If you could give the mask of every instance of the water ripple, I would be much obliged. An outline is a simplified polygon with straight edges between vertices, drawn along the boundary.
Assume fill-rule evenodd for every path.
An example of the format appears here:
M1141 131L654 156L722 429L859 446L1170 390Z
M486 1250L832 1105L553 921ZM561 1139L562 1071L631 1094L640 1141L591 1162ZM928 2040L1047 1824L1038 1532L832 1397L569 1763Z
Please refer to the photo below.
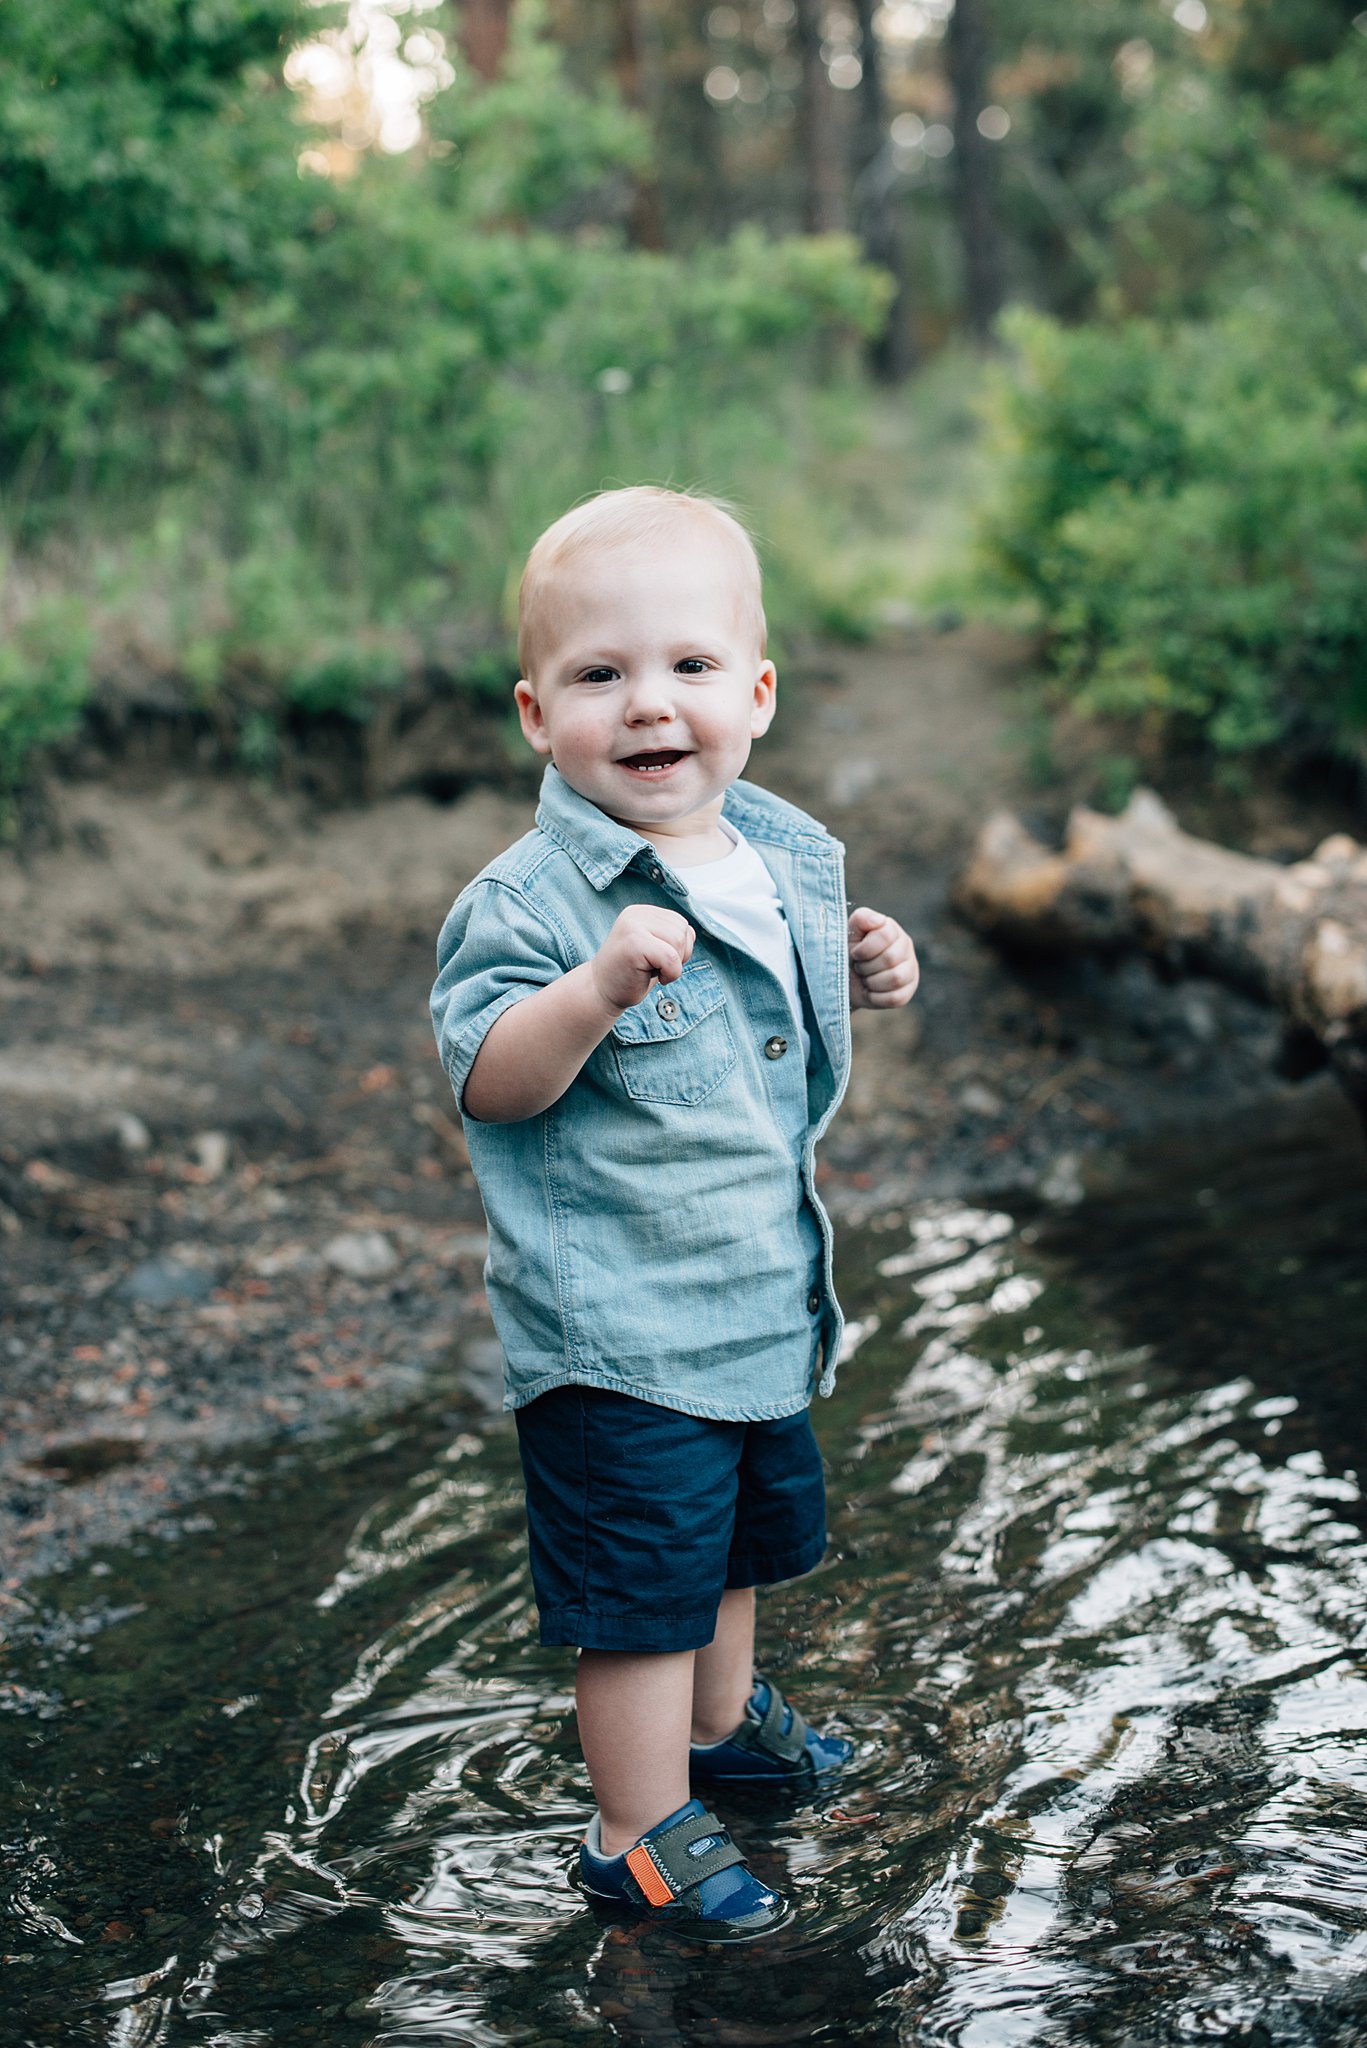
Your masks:
M1367 1513L1341 1432L1318 1424L1321 1382L1344 1356L1345 1289L1318 1322L1332 1246L1367 1225L1367 1198L1328 1177L1322 1197L1272 1229L1258 1196L1264 1267L1280 1276L1273 1325L1263 1295L1207 1338L1197 1370L1174 1325L1120 1283L1136 1256L1119 1195L1089 1252L1085 1207L1056 1235L992 1209L937 1203L850 1243L856 1330L840 1395L817 1415L831 1467L834 1552L818 1573L764 1601L765 1654L786 1685L855 1739L856 1760L838 1784L786 1809L753 1796L718 1801L759 1872L795 1896L794 1925L754 1949L703 1952L671 1932L598 1917L567 1875L591 1803L574 1736L568 1658L536 1644L512 1433L504 1420L428 1432L428 1455L390 1470L406 1439L370 1460L365 1500L348 1504L346 1459L304 1481L288 1532L278 1527L259 1615L212 1605L221 1565L185 1546L159 1593L138 1561L141 1605L81 1651L81 1696L122 1702L97 1768L144 1849L100 1874L80 1835L103 1818L70 1694L74 1649L15 1676L58 1707L20 1726L71 1790L62 1812L27 1809L11 1936L48 2038L132 2048L243 2048L318 2040L333 2048L514 2044L872 2043L971 2048L1212 2042L1357 2044L1367 2037ZM1163 1199L1208 1266L1242 1230L1239 1182L1202 1204L1189 1163ZM176 1720L132 1780L130 1731L193 1645L199 1663ZM1268 1329L1295 1320L1301 1374L1264 1369ZM248 1505L235 1535L237 1573L259 1537ZM1133 1215L1154 1232L1153 1192L1140 1190Z

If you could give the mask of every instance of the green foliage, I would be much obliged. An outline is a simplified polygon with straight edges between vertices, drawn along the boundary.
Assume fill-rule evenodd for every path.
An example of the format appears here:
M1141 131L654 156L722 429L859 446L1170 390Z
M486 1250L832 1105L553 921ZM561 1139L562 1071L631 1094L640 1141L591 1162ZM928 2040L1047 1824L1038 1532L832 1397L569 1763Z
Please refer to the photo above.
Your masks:
M22 624L0 637L0 825L7 819L9 802L21 781L26 760L33 749L66 738L76 729L91 689L91 639L82 608L69 600L49 599L31 606Z
M0 448L15 458L35 435L62 458L94 455L102 431L127 434L126 396L161 397L180 380L206 377L263 293L280 289L307 223L307 203L293 164L298 137L292 98L279 71L282 53L318 16L301 0L210 0L210 4L168 7L151 0L51 0L43 8L0 8L0 389L5 393Z
M492 87L462 79L430 108L430 143L401 161L368 155L348 180L318 175L282 64L291 44L321 24L303 0L217 0L171 9L146 0L55 0L55 9L0 9L0 511L34 589L57 587L79 630L80 661L45 653L46 614L18 604L0 756L12 781L28 748L69 730L92 662L140 663L176 683L254 770L267 770L287 717L363 718L408 675L439 675L478 698L506 687L510 587L526 545L568 503L607 482L653 478L726 490L765 523L806 463L819 470L819 433L797 387L838 376L842 355L880 319L888 288L847 239L770 238L752 229L686 256L629 248L619 226L648 149L641 122L601 89L572 87L531 6L518 9L506 69ZM802 580L779 569L791 623L803 621Z
M997 391L1001 442L1009 450L1006 487L986 530L992 560L1013 584L1030 589L1051 632L1056 672L1086 708L1199 729L1220 752L1243 752L1292 734L1351 737L1367 723L1367 562L1367 419L1347 398L1305 377L1273 376L1262 328L1238 317L1166 330L1141 320L1070 335L1038 316L1016 317L1009 330L1021 360Z
M430 124L438 162L449 164L446 182L463 219L485 226L515 222L561 220L600 188L605 178L646 169L651 147L645 125L609 94L588 84L567 92L562 53L543 35L539 8L525 1L513 14L511 50L499 79L483 91L453 90L437 101Z
M1367 294L1363 167L1367 160L1367 39L1355 36L1329 64L1300 72L1273 106L1236 93L1220 75L1171 79L1141 125L1137 187L1118 211L1146 309L1069 333L1043 316L1015 314L1005 328L1015 358L998 376L992 404L1001 483L982 535L992 575L1009 589L1028 592L1048 630L1056 677L1081 707L1199 738L1225 758L1289 740L1361 750L1367 719Z

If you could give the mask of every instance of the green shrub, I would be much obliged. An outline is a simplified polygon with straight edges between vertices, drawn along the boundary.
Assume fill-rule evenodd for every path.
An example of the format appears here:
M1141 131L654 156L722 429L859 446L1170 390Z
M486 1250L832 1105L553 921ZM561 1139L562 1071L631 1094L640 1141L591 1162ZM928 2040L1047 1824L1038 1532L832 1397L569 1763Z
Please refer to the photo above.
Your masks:
M279 72L284 49L318 18L297 0L224 0L188 11L60 0L55 28L0 8L0 442L0 516L35 585L58 588L84 654L70 671L38 651L36 613L8 658L3 772L14 782L27 749L71 727L79 672L141 664L172 684L254 771L269 769L279 728L291 715L366 718L386 691L421 671L480 698L506 686L515 571L536 532L573 501L611 482L657 480L733 494L761 528L821 470L823 415L810 390L841 375L858 337L878 324L890 288L847 238L769 238L752 229L684 256L629 248L618 225L622 190L645 162L643 125L609 94L573 88L531 5L518 9L505 73L488 88L464 80L430 109L432 147L401 161L367 157L349 182L298 171L307 136ZM774 593L790 627L841 614L843 595L776 561ZM821 529L823 491L812 489L806 527Z
M1138 181L1120 211L1122 228L1144 265L1142 299L1156 309L1069 332L1041 316L1017 313L1003 327L1013 356L997 376L991 404L998 493L981 531L987 573L997 587L1029 595L1046 630L1058 682L1083 707L1193 737L1228 757L1289 740L1361 754L1367 725L1367 407L1367 39L1355 35L1335 62L1299 72L1271 112L1214 79L1175 79L1138 130Z
M1009 324L1018 359L996 394L1006 461L1004 489L985 531L989 556L999 576L1032 592L1049 632L1055 672L1083 707L1200 733L1220 753L1239 753L1293 736L1355 744L1367 720L1367 419L1329 390L1273 376L1258 331L1235 319L1163 331L1144 321L1068 334L1032 315Z
M21 781L30 751L68 737L77 728L91 689L91 638L83 607L69 600L50 599L32 606L24 620L0 638L0 824L7 822L10 802Z

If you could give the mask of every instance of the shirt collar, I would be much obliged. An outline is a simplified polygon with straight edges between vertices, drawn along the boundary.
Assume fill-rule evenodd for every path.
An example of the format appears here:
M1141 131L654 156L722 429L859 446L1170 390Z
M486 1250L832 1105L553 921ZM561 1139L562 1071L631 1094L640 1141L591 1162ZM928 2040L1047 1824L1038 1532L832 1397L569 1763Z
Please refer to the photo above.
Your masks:
M648 849L648 842L625 826L619 825L569 785L552 763L545 769L536 816L537 826L572 858L593 887L601 892Z
M552 763L545 769L536 816L536 825L571 857L593 887L601 891L644 855L657 860L655 849L641 835L615 822L571 787ZM724 806L727 817L748 837L813 849L833 842L818 823L768 791L741 780L728 789Z

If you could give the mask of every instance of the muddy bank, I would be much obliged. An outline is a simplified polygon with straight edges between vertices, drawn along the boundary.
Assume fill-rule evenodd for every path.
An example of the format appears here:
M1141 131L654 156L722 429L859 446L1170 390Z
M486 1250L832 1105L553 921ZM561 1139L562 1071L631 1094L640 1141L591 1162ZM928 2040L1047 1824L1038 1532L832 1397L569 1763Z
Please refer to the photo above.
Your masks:
M314 1435L361 1411L381 1421L434 1374L449 1380L455 1403L497 1400L497 1357L481 1294L482 1215L425 1014L434 936L444 910L467 877L530 822L527 777L442 805L410 795L343 812L233 782L133 777L69 784L52 792L53 845L0 855L0 1262L0 1546L11 1607L28 1576L141 1523L173 1522L263 1440ZM857 1017L857 1067L848 1103L825 1148L824 1190L835 1212L856 1221L926 1194L1015 1190L1066 1206L1121 1147L1161 1126L1257 1113L1292 1085L1275 1075L1276 1025L1262 1010L1203 983L1166 986L1141 962L1011 972L949 916L948 885L990 804L1059 816L1077 790L1030 786L1019 732L1021 647L969 629L809 663L751 772L820 813L848 843L852 895L900 916L923 950L924 990L907 1014ZM1266 852L1301 852L1327 827L1274 806L1248 817Z

